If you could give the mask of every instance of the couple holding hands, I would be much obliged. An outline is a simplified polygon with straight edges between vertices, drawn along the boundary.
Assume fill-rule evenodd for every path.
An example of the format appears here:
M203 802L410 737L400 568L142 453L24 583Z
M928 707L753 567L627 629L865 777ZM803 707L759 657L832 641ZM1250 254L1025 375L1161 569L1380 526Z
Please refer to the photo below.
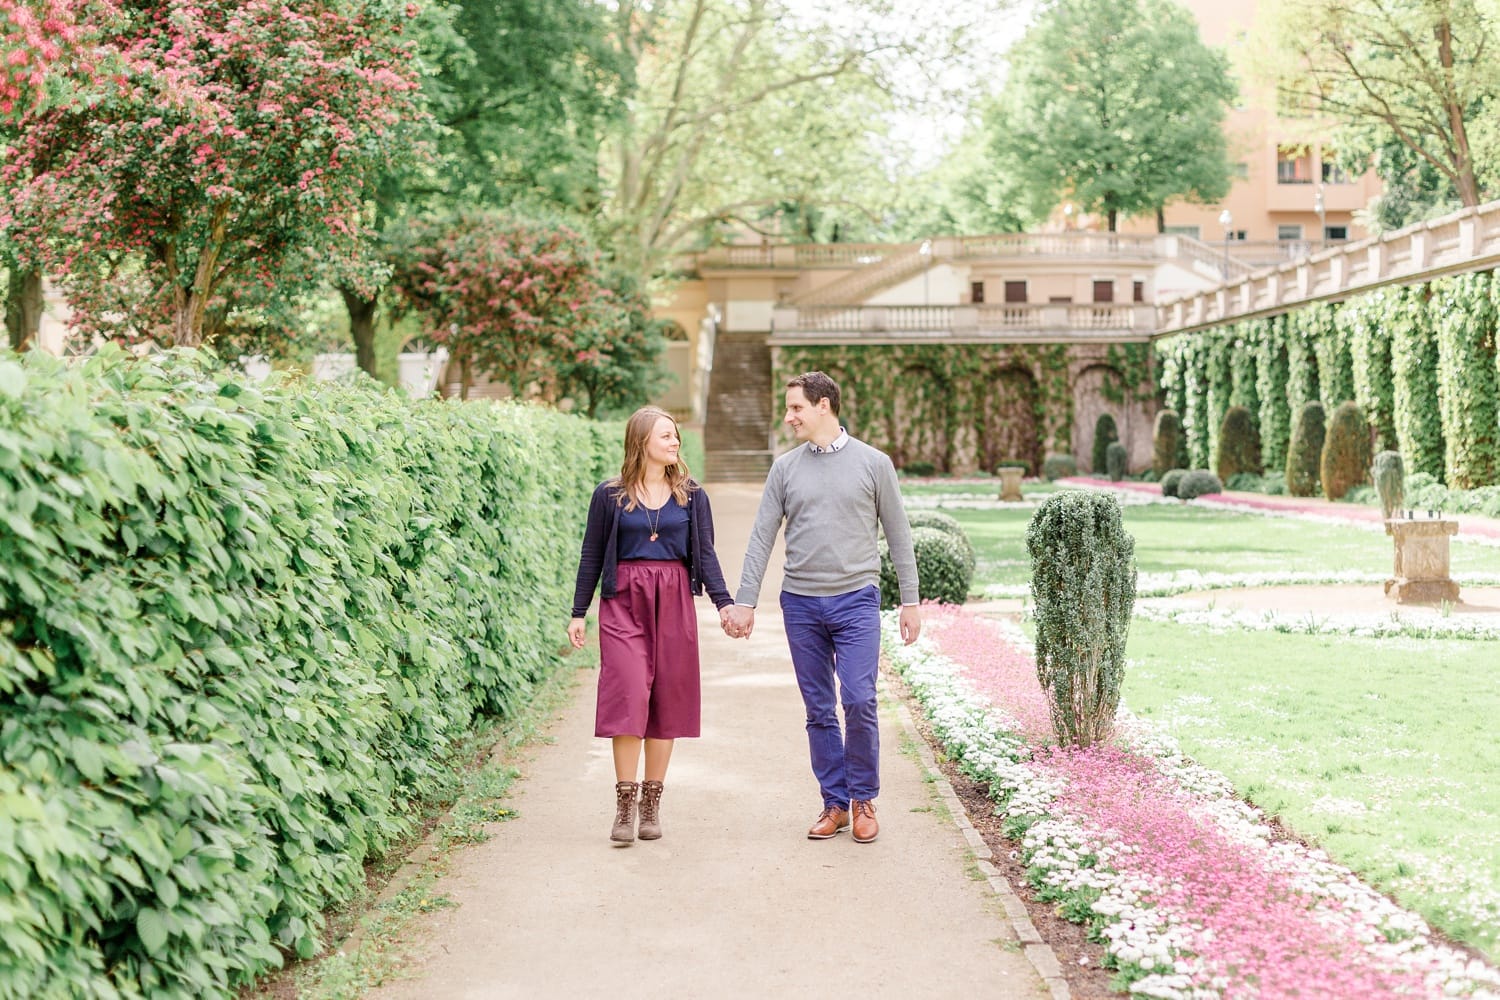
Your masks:
M597 587L601 654L595 736L611 738L616 775L616 814L610 837L618 845L661 837L660 800L675 739L700 735L699 653L693 595L707 592L720 612L721 625L730 637L750 637L764 572L778 531L785 525L785 572L780 600L791 657L804 704L812 768L822 795L822 810L807 836L827 840L850 828L855 841L868 844L879 834L873 801L879 793L879 741L876 683L880 644L878 531L883 527L900 584L902 638L911 644L921 629L917 574L910 533L893 464L885 453L850 436L839 423L840 388L826 373L809 372L787 382L785 418L799 445L777 459L768 475L748 546L737 594L731 598L714 550L712 515L707 495L682 464L677 423L660 408L642 407L627 422L621 473L596 487L590 504L568 633L575 648L585 644L585 616ZM636 781L644 749L644 780Z

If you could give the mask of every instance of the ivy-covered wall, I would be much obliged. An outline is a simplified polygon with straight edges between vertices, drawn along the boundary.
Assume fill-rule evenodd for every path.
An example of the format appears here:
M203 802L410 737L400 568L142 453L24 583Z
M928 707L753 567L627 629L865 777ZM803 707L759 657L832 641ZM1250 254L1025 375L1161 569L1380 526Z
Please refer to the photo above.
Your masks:
M1133 469L1150 464L1150 422L1156 410L1149 345L979 344L952 345L916 344L912 345L818 345L777 347L773 359L776 393L791 376L809 370L825 370L841 384L843 421L854 434L889 453L899 468L930 466L937 471L959 473L993 469L1004 460L1022 460L1035 475L1047 453L1072 453L1086 470L1095 414L1106 411L1114 415L1132 455Z
M1500 283L1492 271L1440 279L1423 285L1385 288L1338 304L1316 304L1279 317L1244 321L1156 342L1157 378L1162 400L1180 413L1193 466L1214 468L1217 429L1229 405L1246 405L1257 418L1266 470L1283 467L1294 416L1305 402L1318 399L1329 410L1348 399L1358 402L1369 420L1374 448L1401 450L1408 472L1427 472L1456 487L1468 488L1500 482L1500 372L1495 333L1500 321Z

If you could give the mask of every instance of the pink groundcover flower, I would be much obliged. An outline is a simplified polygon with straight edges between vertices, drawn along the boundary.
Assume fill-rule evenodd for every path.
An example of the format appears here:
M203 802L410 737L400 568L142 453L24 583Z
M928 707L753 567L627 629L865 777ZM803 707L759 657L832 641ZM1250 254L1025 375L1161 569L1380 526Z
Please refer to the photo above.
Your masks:
M1297 998L1500 997L1500 973L1452 948L1434 944L1423 921L1362 884L1353 873L1295 842L1276 841L1259 812L1236 798L1226 779L1183 758L1165 737L1136 720L1123 720L1118 742L1082 750L1057 748L1029 644L1016 628L949 607L927 609L927 637L910 650L894 642L888 650L957 759L988 770L1000 810L1027 829L1022 848L1033 884L1063 912L1093 925L1132 993L1157 997ZM980 716L1017 731L985 735L970 728Z

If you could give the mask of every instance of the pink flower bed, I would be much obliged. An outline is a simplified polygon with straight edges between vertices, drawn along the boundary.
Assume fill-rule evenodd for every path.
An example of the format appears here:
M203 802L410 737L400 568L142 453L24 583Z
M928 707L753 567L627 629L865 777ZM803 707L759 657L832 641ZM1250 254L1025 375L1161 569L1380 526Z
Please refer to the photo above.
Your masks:
M1194 931L1190 947L1206 964L1193 978L1195 987L1227 982L1226 996L1365 998L1433 995L1420 973L1381 968L1359 941L1351 939L1343 922L1331 923L1318 907L1326 902L1301 891L1286 874L1268 867L1264 845L1234 842L1211 821L1194 816L1190 799L1145 756L1112 746L1097 746L1085 751L1051 751L1040 763L1067 782L1057 804L1092 829L1101 830L1117 850L1111 865L1121 875L1146 877L1161 888L1152 893L1152 903L1186 916Z
M942 654L960 666L962 676L982 695L1013 718L1028 742L1041 743L1052 739L1053 730L1048 705L1038 682L1034 660L1029 654L1008 641L994 624L965 613L956 605L929 605L924 608L924 626Z
M1048 814L1068 817L1109 848L1107 867L1125 882L1150 887L1141 899L1159 912L1173 913L1172 923L1186 931L1178 953L1196 960L1176 965L1184 992L1268 1000L1299 997L1362 998L1443 996L1437 965L1368 942L1378 936L1369 919L1286 862L1283 848L1270 846L1266 830L1248 836L1244 828L1220 823L1224 807L1187 790L1160 757L1113 744L1065 751L1054 746L1050 716L1030 650L997 622L975 617L958 608L934 606L926 609L927 636L972 691L1018 724L1019 735L1034 749L1029 765L1048 787L1059 789Z

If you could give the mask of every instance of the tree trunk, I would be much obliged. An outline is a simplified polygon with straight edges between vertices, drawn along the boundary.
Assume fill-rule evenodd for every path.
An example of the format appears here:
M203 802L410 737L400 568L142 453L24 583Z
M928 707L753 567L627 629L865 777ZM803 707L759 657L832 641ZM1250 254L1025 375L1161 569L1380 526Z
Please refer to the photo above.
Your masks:
M1164 206L1158 206L1156 209L1156 216L1157 230L1158 234L1164 234L1166 224L1164 214Z
M175 305L172 323L171 347L196 348L202 346L203 330L206 307L206 298L195 291L178 288L174 296Z
M1107 221L1108 231L1112 233L1117 232L1118 210L1114 208L1109 208L1107 215Z
M1435 29L1439 47L1439 60L1445 72L1445 78L1451 85L1445 88L1446 110L1453 142L1455 184L1462 203L1465 207L1474 207L1480 203L1480 190L1475 174L1471 148L1467 134L1464 116L1466 109L1456 101L1451 87L1454 65L1451 24L1444 19Z
M39 329L44 303L42 274L39 269L22 267L14 264L9 268L9 277L5 319L10 345L15 351L23 351L34 345Z
M376 377L375 340L375 325L378 308L378 296L366 297L349 288L339 287L349 315L351 332L354 341L357 366L372 377Z

